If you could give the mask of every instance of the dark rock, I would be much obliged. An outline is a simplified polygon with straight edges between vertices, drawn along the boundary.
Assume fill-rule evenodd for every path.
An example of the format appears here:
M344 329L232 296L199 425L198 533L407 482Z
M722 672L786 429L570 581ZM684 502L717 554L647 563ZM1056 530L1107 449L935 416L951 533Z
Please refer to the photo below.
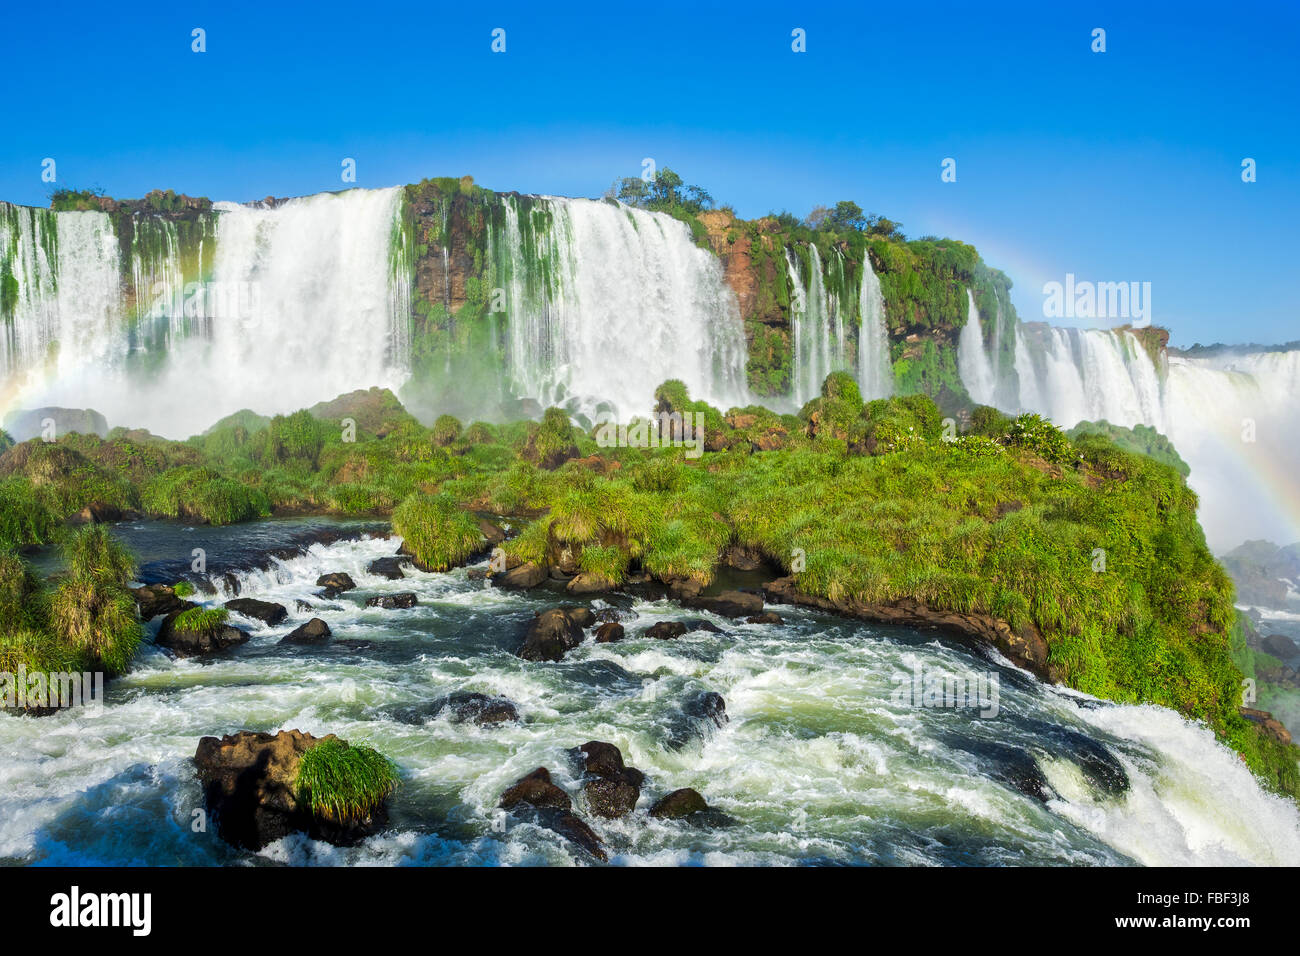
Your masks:
M309 612L315 609L310 603L300 599L296 599L295 604L297 612Z
M544 582L547 576L546 568L534 563L524 563L493 578L494 585L502 588L522 590L536 587Z
M562 659L566 651L579 645L583 638L582 626L579 622L591 613L588 609L558 608L539 613L530 624L523 643L518 653L523 659L537 661L557 661Z
M616 745L600 741L589 741L576 749L584 756L584 771L600 776L615 777L619 776L626 770L621 752Z
M746 623L755 624L779 625L785 623L780 615L774 612L768 611L763 612L763 613L751 616L746 619Z
M578 626L583 629L590 627L596 623L596 619L594 614L589 608L582 606L564 606L562 609L570 619Z
M677 600L688 601L697 597L703 588L701 582L691 578L666 578L662 583L667 587L669 595Z
M608 858L602 842L589 826L571 813L560 813L549 823L552 829L602 862L607 862Z
M1295 657L1300 653L1300 649L1292 639L1282 634L1270 634L1261 638L1260 647L1267 653L1284 661Z
M484 518L480 517L477 519L479 528L485 539L487 548L492 548L500 544L506 540L506 534L500 527Z
M288 614L287 610L280 604L248 598L239 598L225 602L224 607L229 610L248 618L255 619L272 626L279 624L287 618Z
M729 721L723 697L715 692L704 692L687 701L683 709L688 716L701 720L708 721L720 728Z
M334 735L320 739L293 729L276 734L243 732L219 738L206 736L200 740L194 759L208 810L213 814L220 837L237 846L256 850L293 832L305 832L313 838L339 845L352 845L382 828L388 817L382 806L357 824L346 825L318 819L296 797L297 766L305 751Z
M577 748L583 759L584 770L589 778L583 786L588 806L596 815L608 818L621 817L632 811L637 803L644 777L641 771L625 766L621 752L617 746L603 741L590 741Z
M674 791L666 795L654 804L650 811L651 816L664 819L677 819L689 816L696 813L705 812L710 809L702 796L692 788L682 788Z
M438 709L450 709L453 719L457 722L468 722L480 724L491 724L519 720L519 715L515 704L508 699L470 692L458 692L450 695L440 702L443 706Z
M606 622L597 627L595 634L595 639L597 643L608 643L617 642L623 640L625 633L623 625L616 622Z
M367 566L367 573L383 577L390 580L397 580L405 577L402 567L402 559L398 557L386 557L376 559Z
M366 602L366 607L380 607L386 609L408 609L416 606L418 602L416 595L412 592L399 592L394 594L380 595L369 598Z
M703 609L727 617L743 617L763 613L763 600L761 596L743 591L731 590L714 597L698 597L689 601L689 606Z
M131 589L142 620L147 622L157 616L170 614L196 605L177 596L171 586L156 584Z
M567 593L578 595L585 594L598 594L610 591L617 587L617 583L601 574L589 572L581 572L568 581L566 588Z
M764 557L760 551L739 545L730 545L723 554L723 562L727 567L744 571L754 571L762 569L765 565Z
M1269 712L1251 708L1241 707L1239 709L1242 715L1259 726L1264 734L1281 743L1289 745L1293 740L1288 729Z
M302 645L311 645L324 644L330 640L331 632L326 622L318 618L313 618L292 631L278 642L279 644Z
M180 614L192 607L198 607L193 604L168 614L161 623L155 642L159 646L168 648L179 657L198 656L223 650L247 642L250 638L249 633L223 622L199 631L179 630L173 625Z
M549 771L543 767L539 767L518 781L503 793L499 806L504 809L512 809L524 803L538 809L556 809L567 811L571 809L571 800L566 792L551 782Z
M605 607L595 612L595 620L599 623L616 623L634 620L638 618L636 612L629 609L625 609L616 607Z
M467 570L467 579L473 581L486 580L490 575L489 569L479 567L472 567Z
M721 628L709 621L696 618L698 619L688 619L682 622L688 633L692 632L725 633Z
M644 634L649 637L659 640L677 639L687 633L687 626L679 622L667 621L661 621L648 628Z
M346 591L354 589L356 586L353 580L347 573L335 572L320 576L315 584L323 589L323 595L331 599Z
M222 581L227 593L238 596L241 592L241 583L238 575L233 572L225 572L222 576Z

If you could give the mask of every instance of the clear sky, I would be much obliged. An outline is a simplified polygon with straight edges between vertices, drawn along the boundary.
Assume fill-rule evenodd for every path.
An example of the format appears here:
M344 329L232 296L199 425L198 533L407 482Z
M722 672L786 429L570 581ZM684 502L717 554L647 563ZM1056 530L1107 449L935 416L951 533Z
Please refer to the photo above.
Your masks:
M494 189L593 196L652 157L750 218L781 208L798 213L845 198L902 222L908 235L941 234L970 242L1014 280L1013 299L1023 319L1042 319L1042 285L1071 273L1081 280L1151 282L1152 321L1172 328L1176 344L1300 339L1300 78L1300 3L1270 3L763 3L371 3L341 3L7 4L0 36L5 90L0 111L0 199L44 206L53 187L41 180L42 159L55 158L58 184L133 198L155 187L237 201L342 188L340 163L355 158L358 186L382 186L465 173ZM940 163L957 160L957 182L941 183ZM206 53L191 52L193 28L206 30ZM1092 53L1092 30L1106 29L1106 53ZM1257 161L1257 182L1242 183L1241 162ZM506 53L493 54L491 31L506 30ZM793 29L806 30L806 53L791 51Z

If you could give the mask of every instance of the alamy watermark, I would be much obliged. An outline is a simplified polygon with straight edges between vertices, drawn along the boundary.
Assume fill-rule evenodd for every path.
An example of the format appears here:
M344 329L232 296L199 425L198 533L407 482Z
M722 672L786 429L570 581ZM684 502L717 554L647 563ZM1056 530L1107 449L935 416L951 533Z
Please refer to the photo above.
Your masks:
M104 672L27 672L25 666L20 666L17 672L0 671L0 709L52 708L61 709L84 706L97 712L103 706Z
M635 419L629 424L620 424L612 418L603 420L596 428L595 439L600 448L623 447L648 448L671 447L684 447L686 458L700 458L704 450L705 415L701 412L689 412L684 415L677 412L663 412L649 419Z
M894 673L891 679L896 686L891 695L891 702L900 707L919 707L931 709L968 709L978 711L977 716L987 719L996 718L999 712L999 676L995 673L977 674L970 678L925 667L918 662L910 672L902 671Z
M1043 315L1049 319L1090 319L1123 320L1138 328L1150 326L1151 318L1151 282L1095 282L1077 279L1073 273L1067 273L1064 283L1053 281L1044 284L1042 291L1044 296Z

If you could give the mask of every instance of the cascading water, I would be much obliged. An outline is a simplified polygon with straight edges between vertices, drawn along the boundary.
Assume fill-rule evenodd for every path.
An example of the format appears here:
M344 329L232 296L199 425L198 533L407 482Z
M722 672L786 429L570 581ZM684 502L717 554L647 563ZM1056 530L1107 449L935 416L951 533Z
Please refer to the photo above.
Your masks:
M546 197L505 198L503 234L494 246L499 251L497 273L506 292L509 369L515 394L547 404L559 404L592 416L600 403L609 403L620 418L651 413L655 388L668 379L681 379L694 397L724 408L748 403L744 372L746 353L744 334L735 297L725 283L718 259L693 243L688 226L669 216L602 201Z
M793 248L786 248L787 272L791 290L791 334L794 344L793 382L791 398L796 408L819 395L826 376L834 371L850 371L853 367L847 332L854 321L855 304L861 309L862 290L855 298L846 287L844 256L837 248L824 264L816 244L806 245L807 261ZM880 375L872 359L873 375ZM883 323L883 302L880 316Z
M5 345L6 404L53 404L95 408L111 421L181 438L210 426L218 417L248 406L265 414L295 410L353 389L402 384L410 351L408 254L400 224L401 188L324 194L289 201L275 208L216 203L215 236L200 225L188 244L181 242L176 225L153 217L136 220L125 250L107 213L34 211L29 217L4 216L6 235L16 234L22 275ZM153 353L148 375L136 374L126 363ZM52 272L47 250L58 249ZM44 236L54 222L54 243Z
M858 381L863 398L869 400L890 397L894 386L889 340L885 320L885 306L880 283L871 264L869 255L864 255L862 280L860 292L860 320L858 352Z
M973 292L968 288L968 314L959 336L957 361L959 373L973 400L979 404L994 405L997 383L993 368L986 350L980 319Z

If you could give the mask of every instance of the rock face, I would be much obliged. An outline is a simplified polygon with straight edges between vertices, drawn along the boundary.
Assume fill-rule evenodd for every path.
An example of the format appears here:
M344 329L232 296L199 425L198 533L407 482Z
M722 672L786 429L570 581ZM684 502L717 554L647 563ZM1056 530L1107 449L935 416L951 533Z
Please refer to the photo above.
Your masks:
M577 749L584 759L584 770L588 779L583 785L587 803L592 813L605 818L617 818L634 811L645 776L639 770L625 766L621 752L616 745L599 741L589 741Z
M490 696L473 692L456 692L443 699L440 709L450 709L454 721L476 723L485 725L519 720L519 714L515 704L506 698Z
M547 569L539 564L528 562L507 571L503 574L493 578L494 585L503 588L520 590L533 588L542 584L547 579Z
M45 434L46 422L52 422L53 432L55 438L74 432L106 438L108 434L108 425L103 415L91 409L73 409L57 407L44 407L28 410L16 410L5 418L3 427L15 441L21 443Z
M405 577L402 567L402 557L386 557L374 560L367 566L367 572L391 580L397 580Z
M748 592L731 590L714 597L701 597L688 601L689 606L706 610L723 616L736 618L760 614L763 610L763 599L758 595Z
M245 731L222 737L205 737L200 740L194 759L207 808L214 815L220 837L237 846L254 851L295 831L338 845L350 845L379 830L388 821L383 806L355 826L317 819L299 802L294 792L298 766L303 752L335 735L319 738L294 730L274 734Z
M251 639L247 632L223 622L202 630L193 631L176 629L175 621L188 606L167 615L161 623L155 643L171 650L179 657L199 656L223 650L243 643Z
M602 862L607 861L608 857L600 839L588 826L571 812L572 802L567 793L553 783L547 768L539 767L518 781L503 793L500 804L501 808L514 811L531 810L540 824L553 830L583 849Z
M375 596L366 600L366 607L379 607L387 609L407 609L417 606L417 596L412 592L400 592L393 594Z
M158 584L131 589L140 613L141 620L147 622L158 616L180 611L196 605L177 596L171 586Z
M1285 661L1300 655L1300 647L1288 636L1281 634L1270 634L1263 637L1260 642L1260 646L1266 653Z
M649 637L659 640L667 640L679 638L688 632L685 624L679 622L661 621L648 628L644 634Z
M292 631L278 642L279 644L300 645L317 645L326 643L330 640L331 632L326 622L318 618L313 618Z
M344 592L355 588L356 586L353 580L347 573L335 572L320 576L317 580L316 585L321 588L324 596L331 599Z
M558 608L539 613L530 624L523 643L518 652L519 656L527 660L538 661L557 661L562 659L566 651L578 646L582 642L584 626L594 621L594 614L587 608Z
M669 793L656 802L650 811L651 816L658 818L679 819L697 813L706 812L710 810L706 801L698 792L691 788L682 788Z
M794 577L783 577L766 585L766 593L769 601L810 607L867 620L920 627L934 627L993 645L1003 654L1041 679L1053 683L1060 683L1060 671L1048 663L1048 645L1040 632L1031 625L1014 630L1005 622L987 615L936 610L919 601L907 599L888 604L865 604L851 599L837 602L799 592Z
M1243 716L1259 726L1266 735L1284 744L1291 744L1292 736L1285 726L1269 712L1241 706L1240 711Z
M225 602L224 607L229 610L249 618L258 620L268 625L274 626L284 621L288 615L287 609L277 603L269 602L248 598L239 598Z

